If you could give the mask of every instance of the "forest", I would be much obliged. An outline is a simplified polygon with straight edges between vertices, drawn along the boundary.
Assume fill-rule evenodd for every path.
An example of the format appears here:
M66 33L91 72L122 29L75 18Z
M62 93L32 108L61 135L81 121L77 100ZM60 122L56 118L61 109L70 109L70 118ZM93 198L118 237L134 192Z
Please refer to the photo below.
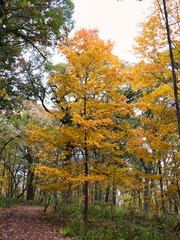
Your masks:
M47 220L57 225L61 234L69 239L156 240L180 240L180 111L179 107L180 85L180 0L154 0L148 16L140 25L134 43L133 50L139 60L136 64L123 61L113 54L114 44L111 40L106 41L99 38L99 30L81 28L72 35L74 24L73 14L74 5L72 0L0 0L0 214L5 208L22 205L43 206L42 211ZM57 51L66 59L59 64L54 64L51 57L53 51Z

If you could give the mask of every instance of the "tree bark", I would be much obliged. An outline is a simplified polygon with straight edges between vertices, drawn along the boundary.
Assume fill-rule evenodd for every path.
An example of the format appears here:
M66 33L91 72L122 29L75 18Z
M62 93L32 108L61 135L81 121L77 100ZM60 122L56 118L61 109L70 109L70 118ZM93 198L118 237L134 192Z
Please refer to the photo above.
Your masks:
M110 186L106 187L105 194L105 203L108 203L109 199L109 193L110 187L108 187Z
M34 188L33 184L34 172L31 168L32 163L33 165L34 160L30 152L30 150L31 149L27 148L27 153L25 157L28 162L29 166L28 167L27 180L26 184L27 188L27 200L34 200Z
M165 208L164 195L163 185L162 172L162 168L161 163L162 162L158 161L159 166L159 170L160 180L159 179L160 183L160 187L161 195L161 201L162 209L164 212Z
M149 180L147 177L145 180L144 196L144 210L147 214L149 211Z
M27 181L27 200L34 200L34 187L32 183L33 183L33 181L34 173L29 169L28 168Z
M98 191L97 186L98 184L96 180L95 183L95 197L94 195L95 205L98 200Z
M86 180L84 185L85 199L85 204L84 219L84 223L86 224L88 220L88 181ZM89 176L88 175L88 153L86 144L87 142L87 135L85 132L85 177Z
M148 175L150 174L151 168L150 166L146 166L146 165L143 159L140 159L143 169L144 168L146 176L145 179L144 195L144 209L145 213L148 213L149 211L149 177Z
M171 38L169 25L168 18L168 14L166 6L166 2L167 1L163 0L164 13L165 17L166 28L168 41L170 57L172 70L173 80L174 93L176 109L177 121L178 125L179 137L180 135L180 112L179 105L178 92L176 76L175 69L174 58L172 48Z
M85 196L85 201L84 205L85 203L84 218L84 222L87 227L88 217L88 182L89 181L85 180L84 188ZM85 157L84 169L85 171L85 177L87 177L89 173L88 172L88 157L87 140L87 132L85 129L84 141L85 147L84 145ZM87 108L86 110L87 106L87 75L85 78L85 86L84 103L84 115L86 118L87 114Z
M113 180L113 205L116 206L116 200L117 190L115 182Z

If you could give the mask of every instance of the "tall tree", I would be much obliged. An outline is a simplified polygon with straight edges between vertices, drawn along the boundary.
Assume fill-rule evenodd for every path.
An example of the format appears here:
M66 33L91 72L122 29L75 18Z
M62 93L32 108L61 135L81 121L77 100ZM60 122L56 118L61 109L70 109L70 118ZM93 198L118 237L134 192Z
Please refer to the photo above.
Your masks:
M141 119L143 124L140 131L144 132L142 138L144 142L141 147L141 149L146 148L147 152L145 156L149 156L145 162L147 163L151 163L151 174L159 175L159 185L161 190L159 195L162 203L162 208L164 208L165 188L169 185L167 181L165 184L165 175L169 174L169 178L176 175L174 171L168 172L167 168L175 161L177 166L179 161L178 152L178 137L179 127L177 117L178 112L176 106L178 102L174 97L174 89L171 65L171 62L169 56L169 45L167 39L166 25L164 19L164 15L156 0L155 2L154 11L141 26L138 37L136 39L135 51L143 60L134 67L134 78L131 82L133 86L133 89L142 89L143 97L139 102L139 104L146 103L147 109L142 111L142 115ZM178 78L179 72L179 68L178 64L179 60L179 29L178 25L179 13L179 4L175 1L168 1L169 22L169 26L171 26L171 33L174 58L174 65ZM154 184L155 176L149 178L149 187ZM177 84L177 95L179 95L178 82ZM172 156L171 162L168 156ZM174 178L172 182L177 182ZM178 191L174 194L178 195Z
M164 24L166 30L167 38L169 53L170 61L171 65L172 73L173 86L175 103L178 127L179 137L180 135L180 109L179 104L178 87L177 85L178 83L176 75L176 67L173 50L175 43L172 39L174 40L172 35L175 35L171 33L175 30L176 34L177 34L179 26L179 12L178 14L179 8L179 2L175 0L174 1L158 0L154 0L154 4L155 8L153 11L154 11L152 18L150 17L149 21L153 22L155 28L159 27L159 22L160 24L161 32L157 31L159 35L155 42L157 43L158 38L164 41L163 37L164 33ZM157 21L156 23L154 22ZM153 35L154 37L154 32ZM162 42L161 45L162 47Z
M169 52L171 63L172 72L173 82L174 94L176 109L177 120L178 124L179 135L180 137L180 112L179 101L178 92L177 81L175 69L175 63L173 51L171 35L171 31L169 23L168 10L167 11L166 1L164 0L161 2L163 3L163 7L164 13L165 23L167 35L168 44L169 48ZM160 2L161 1L157 0L159 7L162 13L162 9L160 3ZM178 3L177 4L176 0L172 6L176 8ZM173 9L169 8L169 12L170 11Z
M84 222L87 223L88 217L88 207L89 199L88 186L91 181L99 181L111 176L112 179L123 179L126 174L127 166L124 162L123 157L123 152L119 147L118 141L125 141L128 137L129 124L122 120L128 115L134 114L125 97L120 94L117 89L124 84L124 72L118 59L112 53L113 45L110 41L105 42L99 38L97 30L92 30L80 29L71 39L67 39L66 42L60 42L59 47L61 51L65 56L67 60L67 67L65 72L56 72L50 79L50 84L55 90L56 109L51 112L56 119L61 122L61 126L51 126L45 129L40 129L36 127L31 132L31 142L39 142L44 145L45 149L39 150L37 154L46 162L47 166L40 166L38 170L40 176L46 180L54 175L54 180L49 187L51 191L54 182L54 188L61 190L61 183L64 178L64 186L68 186L68 182L76 185L80 183L84 183L85 210L84 215ZM52 151L56 152L60 146L62 150L58 152L58 156L52 155ZM115 115L119 120L116 125ZM117 167L120 163L121 168Z
M139 31L139 35L136 39L135 51L139 56L144 58L147 62L152 63L155 65L151 67L151 75L154 67L154 80L160 83L159 88L163 87L165 83L172 86L177 119L178 132L180 133L180 121L179 98L179 92L178 83L177 79L179 75L179 37L179 2L175 0L171 1L161 1L157 0L159 1L154 1L154 8L152 9L153 13L148 16L145 22L141 24L141 30Z

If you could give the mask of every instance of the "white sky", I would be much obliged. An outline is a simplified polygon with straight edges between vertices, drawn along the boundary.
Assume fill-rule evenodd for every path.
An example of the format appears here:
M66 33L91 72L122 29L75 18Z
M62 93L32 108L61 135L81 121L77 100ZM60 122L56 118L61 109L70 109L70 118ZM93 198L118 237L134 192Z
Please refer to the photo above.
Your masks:
M75 7L73 17L75 21L75 27L70 35L81 28L97 28L99 31L99 35L101 39L107 40L109 39L115 42L114 54L118 56L120 60L124 60L130 63L137 62L136 58L131 51L132 49L132 45L134 42L134 38L137 36L138 24L139 23L144 21L146 17L148 12L148 8L153 2L153 0L141 0L143 1L135 0L77 0L73 0ZM65 60L62 56L55 54L53 58L54 65Z
M118 55L119 59L131 62L131 63L135 61L135 57L132 52L129 51L132 49L133 40L137 34L137 24L145 19L147 12L148 8L153 1L154 0L144 0L139 2L138 0L78 0L74 0L75 8L73 17L75 20L75 28L73 32L83 27L88 28L98 28L100 38L105 40L110 39L115 42L114 54Z

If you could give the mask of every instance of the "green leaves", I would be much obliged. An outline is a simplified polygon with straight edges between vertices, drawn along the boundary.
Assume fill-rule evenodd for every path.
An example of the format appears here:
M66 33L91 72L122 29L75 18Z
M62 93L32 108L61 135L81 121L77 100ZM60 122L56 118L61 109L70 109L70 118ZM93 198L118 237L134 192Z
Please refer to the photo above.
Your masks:
M33 98L37 99L40 95L42 102L42 96L44 96L45 87L41 82L45 74L36 68L43 69L42 65L44 64L44 72L47 73L45 63L48 58L47 47L57 46L58 39L63 39L72 28L74 23L71 19L74 6L70 0L65 0L61 1L57 0L8 0L6 1L0 1L0 37L1 41L0 48L0 75L3 79L2 85L1 89L5 89L9 97L7 102L7 95L5 95L0 103L0 108L6 109L15 107L14 103L18 103L22 97ZM34 59L38 59L37 67L30 63L29 58L34 55ZM41 72L41 76L37 73Z

